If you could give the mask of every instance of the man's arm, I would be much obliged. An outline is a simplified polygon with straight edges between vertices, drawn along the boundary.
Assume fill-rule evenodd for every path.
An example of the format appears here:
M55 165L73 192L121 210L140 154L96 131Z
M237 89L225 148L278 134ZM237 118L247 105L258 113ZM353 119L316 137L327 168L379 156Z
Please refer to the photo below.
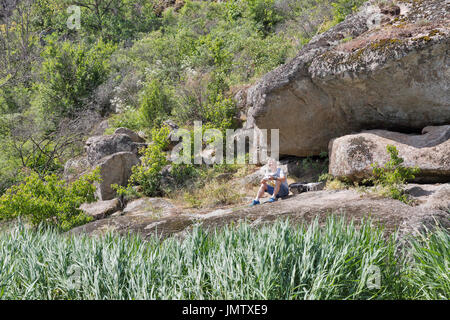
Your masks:
M280 177L276 178L274 176L270 176L269 180L270 179L271 180L275 180L281 182L287 181L285 180L287 179L283 171L281 169L280 173Z

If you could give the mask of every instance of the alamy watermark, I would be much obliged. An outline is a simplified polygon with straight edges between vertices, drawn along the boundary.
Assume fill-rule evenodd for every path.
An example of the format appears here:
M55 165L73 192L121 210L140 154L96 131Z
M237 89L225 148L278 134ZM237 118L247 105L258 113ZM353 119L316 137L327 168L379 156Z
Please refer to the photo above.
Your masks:
M68 29L72 30L77 29L75 30L80 30L81 28L81 10L80 6L72 5L67 8L67 12L70 16L67 20L67 25Z
M370 265L367 270L367 272L366 285L368 289L380 289L381 287L381 271L379 267L375 265Z
M76 290L80 289L81 285L81 267L75 264L71 264L73 265L70 265L67 271L67 274L68 278L66 281L66 285L68 289L72 290Z
M180 141L173 149L171 153L171 161L176 164L184 163L185 164L200 164L205 163L209 165L214 164L246 164L248 160L249 164L265 163L270 158L277 160L279 159L279 129L271 129L270 132L266 129L239 130L227 129L224 137L222 130L216 129L203 129L202 121L195 121L194 126L193 138L190 130L184 129L178 129L174 131L170 138L172 142ZM268 142L268 133L270 133L270 145ZM268 152L270 148L270 157Z

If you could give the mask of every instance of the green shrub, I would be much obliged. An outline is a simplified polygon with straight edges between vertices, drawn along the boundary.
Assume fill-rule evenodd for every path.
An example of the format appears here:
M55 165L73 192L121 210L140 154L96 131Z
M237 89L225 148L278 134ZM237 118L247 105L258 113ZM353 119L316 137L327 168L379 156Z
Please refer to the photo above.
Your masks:
M163 150L167 147L169 141L168 140L169 128L163 127L160 129L152 128L152 142L148 147L143 150L143 156L141 160L141 164L132 168L132 174L129 180L129 184L136 184L141 186L145 195L150 196L157 196L162 195L161 185L162 169L169 163Z
M37 101L41 108L42 116L46 118L53 116L58 118L64 116L74 116L79 111L84 108L86 100L98 86L106 80L110 69L109 58L116 47L99 40L95 45L91 47L83 43L75 44L68 41L60 43L51 39L42 54L43 60L41 73L42 81L39 86L39 96Z
M143 91L141 99L140 114L141 119L143 127L150 129L154 127L160 126L162 122L168 118L171 113L173 105L172 99L166 88L157 80L152 80Z
M129 39L135 39L143 32L151 31L159 26L159 21L154 11L154 1L144 0L114 0L102 1L96 0L94 3L89 0L35 0L37 15L33 22L38 26L44 30L55 30L61 35L74 34L75 32L84 38L93 39L101 37L110 41L118 42ZM67 22L69 15L66 11L70 5L80 6L81 12L80 30L69 30L67 27Z
M342 22L346 17L348 15L357 10L357 8L367 1L368 0L338 0L332 3L333 8L334 20L338 23Z
M247 5L249 15L254 21L260 30L266 34L272 31L275 25L279 22L283 20L281 13L275 6L275 0L246 0L242 1Z
M207 124L211 124L213 128L219 129L224 131L227 129L233 128L235 124L234 122L234 118L237 112L237 107L232 99L221 99L221 96L219 96L216 102L212 104L208 105L204 111L204 120Z
M100 180L98 168L90 174L86 175L69 185L65 185L65 181L59 179L57 175L47 175L42 179L35 173L31 173L22 184L10 187L0 198L0 219L4 219L8 220L18 217L23 217L34 226L42 224L56 227L62 231L66 231L76 226L86 223L91 220L79 208L82 203L95 201L95 187L92 182Z
M64 168L63 164L61 164L58 158L52 158L48 156L54 152L54 147L51 143L41 148L43 149L38 151L40 152L36 152L26 159L25 167L26 167L41 175L53 172L61 172Z
M381 193L386 196L408 203L408 196L404 192L403 187L406 182L415 178L415 176L419 171L419 167L411 168L407 168L401 165L405 161L400 157L398 155L398 151L394 145L387 145L386 149L390 157L390 158L382 168L376 163L372 164L374 178L372 180L377 187L381 187Z
M181 164L172 164L170 174L168 178L170 179L170 185L164 185L163 190L164 194L169 195L174 195L174 193L178 193L181 189L186 188L193 188L195 185L197 180L201 177L202 173L202 168L191 164L179 163Z
M141 119L141 113L133 108L128 108L122 112L117 114L112 115L108 120L109 128L104 132L107 134L113 134L116 129L122 127L128 128L132 130L138 131L139 130L144 129Z

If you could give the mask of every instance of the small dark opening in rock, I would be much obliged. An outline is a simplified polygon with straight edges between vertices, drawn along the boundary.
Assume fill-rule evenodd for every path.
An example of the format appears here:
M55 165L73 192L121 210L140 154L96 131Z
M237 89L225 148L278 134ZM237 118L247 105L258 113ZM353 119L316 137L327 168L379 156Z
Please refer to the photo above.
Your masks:
M395 5L390 5L392 6L382 6L380 7L381 13L387 15L396 16L400 15L400 7L399 7Z

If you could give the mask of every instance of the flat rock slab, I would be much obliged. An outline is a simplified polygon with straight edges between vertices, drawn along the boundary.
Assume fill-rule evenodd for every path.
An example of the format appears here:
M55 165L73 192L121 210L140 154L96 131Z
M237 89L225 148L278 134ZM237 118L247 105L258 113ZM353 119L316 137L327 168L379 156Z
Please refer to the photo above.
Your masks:
M93 203L86 203L81 205L80 208L83 212L89 216L90 216L97 220L102 219L114 213L120 209L120 202L116 199L111 199L113 200L104 201L100 201Z
M398 229L403 233L419 232L425 228L431 228L436 221L450 230L450 213L441 210L419 207L413 207L396 200L382 198L349 190L341 190L339 191L320 191L304 193L272 204L265 204L253 207L246 206L223 210L221 209L212 211L206 214L174 213L160 219L156 219L149 215L135 215L131 213L118 217L113 217L93 222L69 231L69 234L102 234L109 231L114 231L121 234L138 233L145 238L150 236L157 235L163 238L171 236L182 236L191 230L193 226L198 224L209 230L244 221L256 225L271 223L279 219L288 219L295 224L308 224L317 219L322 225L329 216L344 216L349 220L353 220L357 226L362 221L369 218L377 225L384 226L386 231L390 233Z
M450 212L450 182L445 184L426 185L416 184L408 184L405 191L415 200L417 206L421 206L425 208L438 209Z
M158 218L169 215L175 207L172 203L162 198L139 198L141 199L134 200L128 203L124 209L121 215L134 216L140 216Z

